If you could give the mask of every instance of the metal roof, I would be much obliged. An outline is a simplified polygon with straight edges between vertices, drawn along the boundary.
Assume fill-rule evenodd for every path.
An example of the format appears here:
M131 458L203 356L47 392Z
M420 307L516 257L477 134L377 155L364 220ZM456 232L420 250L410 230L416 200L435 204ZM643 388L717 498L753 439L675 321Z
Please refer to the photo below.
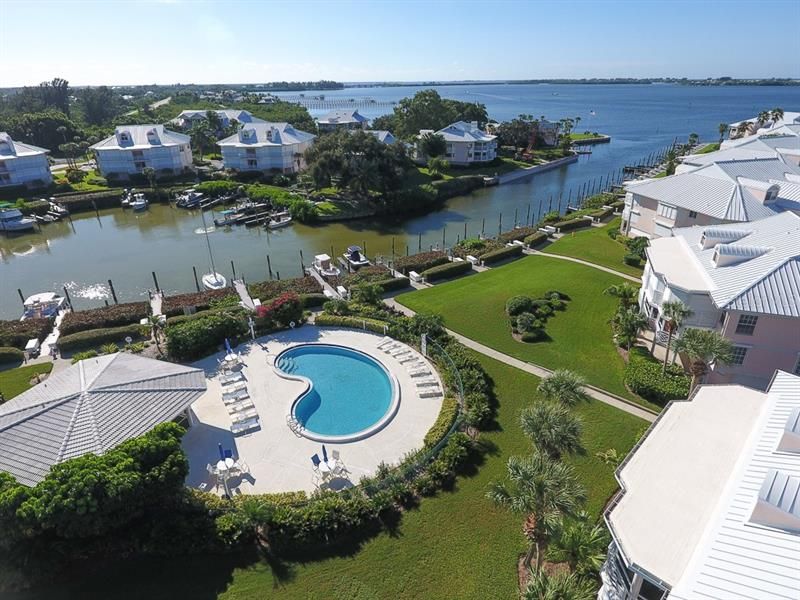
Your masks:
M190 136L165 129L163 125L150 124L152 125L129 125L117 126L113 135L91 146L94 150L127 150L174 146L190 143ZM127 135L127 141L122 138Z
M446 141L453 142L488 142L496 139L496 136L487 133L477 127L477 124L460 121L447 126L435 133L441 135Z
M214 110L184 110L172 121L177 122L184 120L198 120L207 119L207 112L213 112L222 118L229 120L227 121L236 120L241 124L248 123L261 123L265 122L264 120L253 116L249 111L240 109L218 109Z
M296 129L290 124L285 122L262 122L245 124L240 131L233 135L217 142L218 146L238 147L280 146L304 143L313 140L316 136L312 134Z
M127 353L116 353L82 361L50 377L43 382L0 406L0 469L14 475L21 484L34 485L43 479L54 464L89 453L102 454L125 440L141 435L159 423L171 420L193 403L207 389L203 370L142 357Z
M333 124L360 123L368 122L367 118L359 114L358 110L333 110L316 120L318 123Z
M49 153L48 149L43 148L29 144L13 140L7 132L0 132L0 158L6 160L24 156L33 156L33 155Z

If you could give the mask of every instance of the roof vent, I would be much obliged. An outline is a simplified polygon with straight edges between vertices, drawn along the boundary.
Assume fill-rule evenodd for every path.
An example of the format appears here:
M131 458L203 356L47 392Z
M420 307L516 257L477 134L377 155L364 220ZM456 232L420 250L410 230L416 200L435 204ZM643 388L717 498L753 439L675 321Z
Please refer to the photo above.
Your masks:
M800 454L800 408L795 408L790 414L785 425L783 433L778 443L777 451L788 452L796 454Z
M792 476L782 471L770 469L767 473L758 495L758 499L749 520L753 523L794 532L800 532L800 477Z

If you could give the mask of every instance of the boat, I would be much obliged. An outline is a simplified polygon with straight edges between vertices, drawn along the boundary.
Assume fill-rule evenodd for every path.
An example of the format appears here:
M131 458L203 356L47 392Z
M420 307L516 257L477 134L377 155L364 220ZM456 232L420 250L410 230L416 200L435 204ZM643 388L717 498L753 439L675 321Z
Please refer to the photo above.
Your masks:
M205 274L200 278L205 289L210 290L217 290L225 288L227 284L225 277L216 271L213 256L213 254L203 211L200 212L203 225L203 230L206 240L211 268L210 272Z
M322 277L338 277L341 273L340 269L331 264L331 258L326 254L315 255L313 267Z
M48 213L44 215L33 215L37 222L42 223L49 223L57 221L58 219L52 215Z
M199 207L204 198L203 194L193 189L188 189L177 196L176 206L189 209Z
M53 216L55 220L59 220L68 217L70 214L69 210L63 205L57 202L52 198L49 201L49 208L47 212L47 215Z
M9 209L0 209L0 231L11 232L19 232L33 230L36 223L35 219L23 216L22 212L14 207Z
M64 306L66 302L65 298L53 292L43 292L32 295L25 299L23 304L24 310L21 321L32 318L55 318Z
M133 195L133 199L129 201L129 205L132 210L137 211L142 211L148 208L148 201L143 193L138 193Z
M221 218L214 218L214 223L216 227L229 226L235 224L238 213L235 209L228 209L220 212Z
M285 213L280 213L282 214L273 215L271 219L265 224L268 229L278 229L290 225L292 222L292 217Z
M352 270L356 270L362 267L370 265L370 262L362 252L362 248L358 246L350 246L343 255L346 262Z
M124 189L123 194L121 198L121 204L122 208L130 208L130 205L134 198L135 193L135 189L131 188L132 189Z

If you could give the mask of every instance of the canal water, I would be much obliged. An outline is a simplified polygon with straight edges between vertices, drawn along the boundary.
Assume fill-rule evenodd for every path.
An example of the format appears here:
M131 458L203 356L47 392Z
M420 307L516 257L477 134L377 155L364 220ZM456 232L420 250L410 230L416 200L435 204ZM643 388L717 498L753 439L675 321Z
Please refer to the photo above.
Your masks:
M778 106L795 111L800 104L800 89L787 87L690 87L666 85L461 85L438 87L441 96L486 103L490 116L501 121L523 113L555 119L581 116L577 131L596 131L612 135L612 143L595 146L591 155L582 156L579 162L517 182L450 200L441 210L415 218L382 220L371 219L312 226L297 224L271 233L259 228L219 228L210 234L217 270L230 278L233 260L237 275L252 281L268 278L267 255L274 271L282 278L300 276L302 250L306 266L320 252L340 254L348 244L366 244L367 254L398 255L445 243L449 246L464 235L465 223L469 237L479 233L483 225L487 234L496 234L501 213L504 231L513 225L515 210L520 223L529 213L540 214L562 194L564 201L586 182L593 182L695 131L703 140L716 141L718 123L737 121ZM111 278L120 301L145 298L153 283L151 272L155 270L160 286L169 292L194 291L193 265L200 275L210 269L199 212L153 204L146 213L135 213L114 209L75 215L71 221L44 225L38 232L14 236L0 235L0 318L16 318L22 311L17 289L26 294L68 287L77 309L101 305L110 298L106 281ZM361 113L372 118L390 110L385 102L408 96L422 89L415 87L343 89L325 93L326 98L372 98L382 103L379 108L360 108Z

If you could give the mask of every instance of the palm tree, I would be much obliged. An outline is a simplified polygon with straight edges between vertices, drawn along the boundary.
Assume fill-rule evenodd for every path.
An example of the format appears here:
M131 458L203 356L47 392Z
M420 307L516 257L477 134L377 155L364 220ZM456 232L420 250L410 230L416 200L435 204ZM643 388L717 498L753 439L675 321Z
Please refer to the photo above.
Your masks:
M253 536L259 546L269 552L270 550L269 535L270 523L275 512L274 505L255 496L244 496L233 513L234 519L240 530Z
M582 511L573 519L563 519L554 533L547 550L547 559L556 562L567 562L572 572L581 575L591 576L599 572L605 559L606 550L609 543L608 533L603 526L592 523L591 519L587 513Z
M612 320L612 326L617 338L617 342L621 345L625 345L629 353L632 346L636 341L639 331L647 325L647 319L634 305L627 308L620 307Z
M555 371L541 381L537 389L538 393L546 400L557 401L566 406L574 406L580 402L584 401L588 401L589 397L583 388L586 384L585 379L576 373L565 369L560 369Z
M700 379L708 373L709 367L712 363L721 364L729 364L733 357L733 344L716 331L705 329L687 328L676 342L675 347L676 352L686 354L690 361L690 371L692 375L690 391L694 390Z
M429 158L427 162L427 166L429 174L433 177L439 177L449 168L450 164L446 159L437 156Z
M727 133L729 129L729 125L726 123L720 123L718 126L718 131L720 136L719 141L720 145L723 141L724 137Z
M747 121L742 121L738 126L736 131L739 137L747 136L749 132L753 122Z
M156 188L156 172L154 168L150 167L145 167L142 172L143 176L148 180L151 190L155 192Z
M563 572L551 575L544 571L540 571L532 574L524 591L521 596L522 600L592 600L596 598L597 592L591 581L580 577L573 573Z
M542 557L542 548L564 515L574 514L585 498L585 490L578 482L572 467L564 463L555 461L540 453L534 453L530 458L514 457L509 458L507 466L508 470L507 482L496 481L491 484L487 496L497 504L509 508L512 512L527 516L522 530L531 544L524 560L527 567L535 557L535 572L540 570Z
M770 115L772 122L776 122L784 117L784 110L781 108L775 108L770 111Z
M624 283L610 286L604 290L604 294L618 298L621 309L627 309L637 305L639 290L640 289L626 282Z
M164 327L165 321L162 315L150 315L148 318L149 325L151 329L152 335L156 345L157 349L160 355L162 352L160 345L160 334Z
M762 111L758 113L757 118L757 124L759 125L763 125L768 121L770 120L771 116L771 115L770 111Z
M669 360L669 353L674 333L679 329L684 319L690 317L694 312L679 300L674 301L667 301L662 304L661 309L661 314L665 321L668 333L665 358L662 373L665 374Z
M562 454L578 452L583 450L581 443L582 421L571 413L566 407L560 404L550 402L536 401L533 405L525 409L520 416L520 424L523 431L532 441L538 450L554 459L558 459Z

